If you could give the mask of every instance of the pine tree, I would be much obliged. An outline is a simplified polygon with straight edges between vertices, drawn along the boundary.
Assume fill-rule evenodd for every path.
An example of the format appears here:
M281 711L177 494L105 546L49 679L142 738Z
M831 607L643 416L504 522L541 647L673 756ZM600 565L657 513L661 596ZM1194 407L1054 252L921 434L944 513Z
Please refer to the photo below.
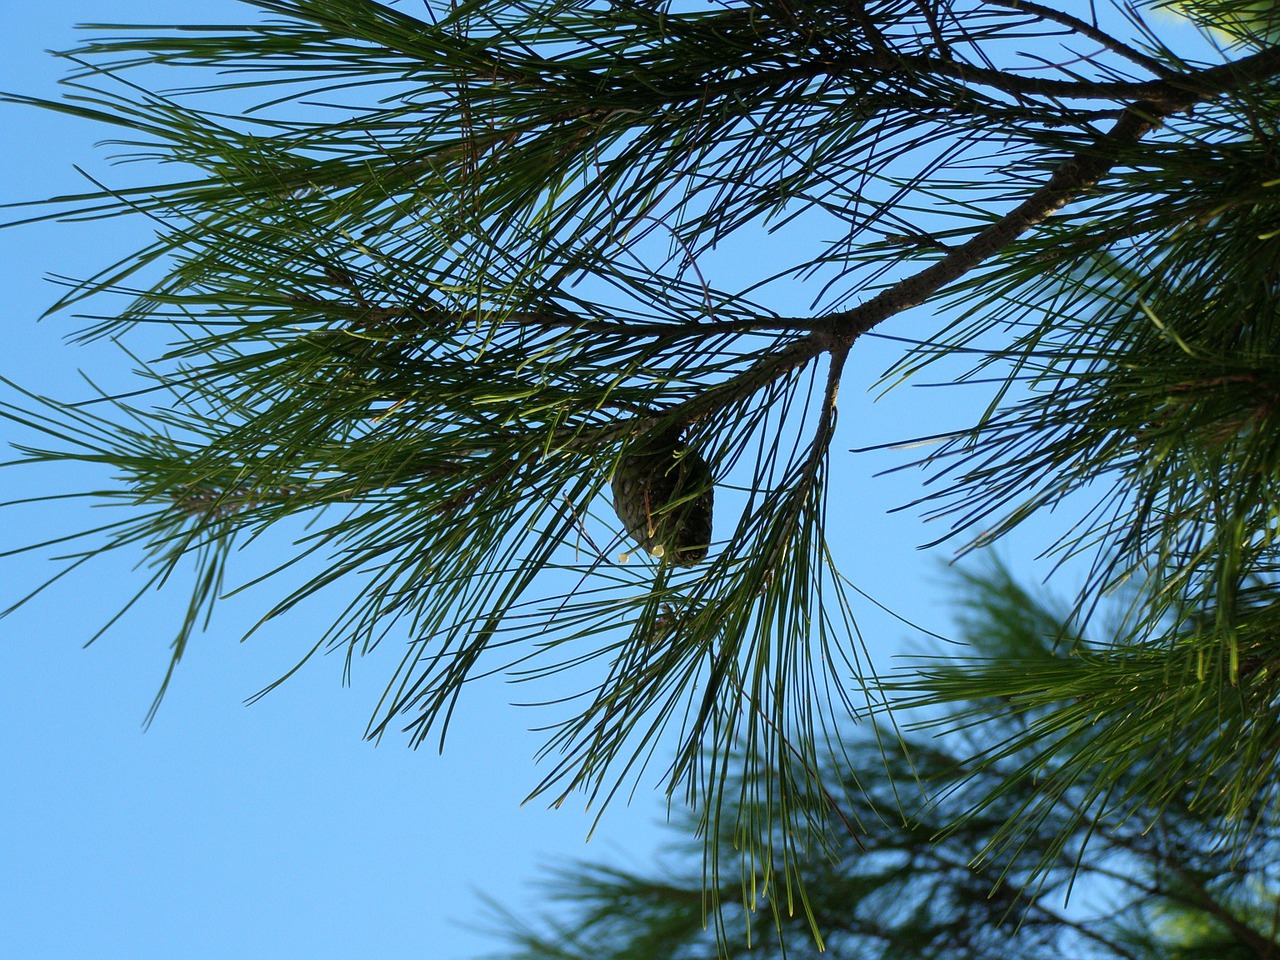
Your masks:
M327 589L350 591L339 621L309 649L363 654L391 634L410 640L369 732L406 727L414 744L443 731L465 680L504 659L537 674L597 661L602 674L549 737L545 797L610 797L676 729L675 754L661 756L673 796L684 791L707 835L744 837L748 875L784 890L802 857L855 831L818 785L840 748L827 737L840 714L996 702L1026 721L974 761L1005 772L963 817L1005 811L985 853L1006 852L1089 777L1088 810L1166 809L1181 796L1244 851L1275 806L1277 574L1280 220L1279 51L1254 0L1118 5L1105 22L1029 0L772 0L704 5L590 0L475 0L413 13L369 0L249 0L261 19L240 26L109 28L74 52L66 99L7 98L117 127L126 153L162 163L172 178L56 198L31 217L143 215L156 223L155 241L69 290L57 309L122 298L114 312L95 308L82 337L127 339L140 328L171 330L171 346L146 364L140 389L91 407L31 396L5 404L4 416L33 435L25 459L108 466L118 482L98 495L131 508L126 519L83 533L71 569L107 549L142 555L156 585L189 568L196 582L170 671L221 594L233 552L298 517L308 523L281 575L307 557L324 563L263 613L269 621ZM1045 550L1090 563L1077 614L1132 583L1133 606L1113 644L1046 661L956 660L880 683L856 646L851 593L824 540L838 391L846 363L871 333L904 340L893 383L942 360L969 364L957 380L992 384L992 404L976 424L944 433L922 463L935 487L925 506L960 548L983 545L1063 503L1090 503ZM749 235L773 271L741 289L717 289L699 265ZM1209 44L1166 45L1156 8L1176 6L1205 26ZM157 70L200 78L179 93L158 93ZM895 324L907 312L936 318L925 336ZM885 741L879 774L900 774L895 745ZM1042 854L1046 871L1071 841L1066 829Z
M934 723L956 726L939 737L928 727L908 736L912 768L899 761L899 783L918 778L925 792L899 795L891 778L856 779L856 772L877 766L882 751L868 728L852 729L843 746L850 762L824 769L822 790L844 799L841 814L859 825L826 854L800 866L809 916L791 909L781 888L744 905L738 879L729 877L707 889L702 861L687 823L673 824L670 846L657 867L643 872L591 861L560 866L543 883L546 907L534 920L492 903L488 927L507 944L490 956L497 960L673 960L694 957L752 958L825 957L831 960L1179 960L1266 960L1280 956L1280 826L1273 819L1253 837L1249 856L1236 858L1221 846L1221 825L1205 815L1186 787L1161 810L1091 811L1088 797L1098 784L1087 774L1028 827L1017 848L1004 858L974 863L971 858L1032 798L1030 790L1005 791L1002 780L1032 758L1015 752L989 764L974 763L984 749L1020 738L1025 718L985 702L961 705ZM960 636L980 657L1052 664L1072 656L1057 641L1077 630L1072 605L1029 591L998 563L965 572L959 582ZM1165 759L1151 751L1129 771L1137 779ZM977 800L989 803L979 817L963 815ZM980 729L972 725L973 713L991 717ZM1101 651L1116 637L1084 645ZM731 850L735 837L726 835L719 848ZM1058 848L1046 863L1040 853Z

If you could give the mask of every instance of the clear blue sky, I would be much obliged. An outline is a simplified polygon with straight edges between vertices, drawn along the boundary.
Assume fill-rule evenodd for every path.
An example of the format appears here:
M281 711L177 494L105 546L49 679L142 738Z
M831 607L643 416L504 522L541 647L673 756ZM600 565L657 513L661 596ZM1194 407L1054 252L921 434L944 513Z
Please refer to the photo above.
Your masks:
M394 739L375 747L361 740L365 722L394 664L393 654L357 665L353 687L343 688L339 660L320 660L253 707L242 701L286 670L326 622L321 608L239 643L250 609L232 604L188 654L153 727L144 734L140 724L161 678L183 595L162 595L87 650L82 644L130 592L129 558L118 556L67 582L0 623L1 749L0 944L16 960L278 957L471 957L495 945L470 929L482 915L480 891L522 912L537 909L532 883L547 864L587 856L638 867L665 834L656 827L664 811L651 774L631 805L611 808L590 844L584 842L593 817L577 802L555 811L520 802L540 774L532 759L542 739L527 729L545 719L508 703L533 697L495 680L465 697L445 753L411 751ZM91 394L77 372L83 368L107 389L129 389L128 364L113 348L66 345L70 317L35 320L56 295L45 274L86 275L147 239L144 222L117 222L87 226L47 224L0 232L5 334L0 374L36 391L76 400ZM937 629L945 624L938 559L913 549L927 536L914 515L885 512L912 497L914 479L871 477L884 462L838 454L832 512L847 572L860 587ZM50 96L64 66L41 51L71 47L77 21L164 22L176 15L222 20L254 13L234 0L206 0L198 5L140 0L58 0L0 5L0 90ZM24 108L0 105L0 201L31 199L84 188L74 163L109 181L113 173L93 144L111 132ZM840 450L939 428L939 393L904 390L877 404L865 390L885 364L890 348L869 344L853 361L842 395ZM0 511L0 540L7 547L96 520L88 504L74 502L53 508L29 507ZM86 479L62 472L0 471L0 499L75 488ZM46 559L24 557L0 565L0 606L57 569ZM868 641L885 665L907 629L866 609L862 615ZM0 441L12 440L12 427L0 423Z

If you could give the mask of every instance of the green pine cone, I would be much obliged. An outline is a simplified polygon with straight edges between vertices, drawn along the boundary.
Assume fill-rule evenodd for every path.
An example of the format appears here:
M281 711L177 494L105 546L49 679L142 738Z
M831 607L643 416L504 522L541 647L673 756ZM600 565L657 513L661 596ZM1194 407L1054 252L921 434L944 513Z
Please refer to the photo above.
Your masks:
M616 464L612 481L614 508L629 535L651 555L666 559L680 566L693 566L705 558L711 541L714 484L710 467L699 454L669 431L637 441Z

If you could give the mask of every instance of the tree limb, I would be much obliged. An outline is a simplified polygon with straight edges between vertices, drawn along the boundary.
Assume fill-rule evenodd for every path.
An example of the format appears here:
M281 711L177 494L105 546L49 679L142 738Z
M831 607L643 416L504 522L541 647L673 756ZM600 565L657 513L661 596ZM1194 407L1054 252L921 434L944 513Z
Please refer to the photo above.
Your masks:
M738 375L683 403L683 417L688 423L809 363L818 353L844 350L864 334L888 318L923 303L943 287L968 273L1097 183L1120 161L1125 148L1133 146L1165 119L1213 97L1280 74L1280 47L1272 47L1240 60L1146 85L1158 97L1133 103L1098 143L1067 158L1042 185L1017 207L924 270L902 280L857 307L823 317L814 332L765 357Z

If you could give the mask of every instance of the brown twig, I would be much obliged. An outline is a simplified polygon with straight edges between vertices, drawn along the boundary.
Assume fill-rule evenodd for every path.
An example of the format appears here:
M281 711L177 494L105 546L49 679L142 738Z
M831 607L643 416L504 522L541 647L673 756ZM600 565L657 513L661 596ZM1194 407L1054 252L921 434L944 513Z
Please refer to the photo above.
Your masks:
M1280 74L1280 45L1233 62L1142 86L1154 97L1130 104L1121 117L1096 144L1067 158L1044 183L1017 207L925 269L902 280L857 307L822 318L808 336L793 341L728 380L714 386L681 405L681 418L689 423L731 403L806 365L820 353L845 350L864 334L888 318L923 303L943 287L965 275L1096 184L1119 162L1126 151L1165 119L1210 98Z
M1025 11L1043 20L1057 23L1119 55L1165 79L1173 79L1179 75L1176 70L1120 41L1100 28L1070 14L1053 9L1031 0L982 0L987 4L1021 12Z

